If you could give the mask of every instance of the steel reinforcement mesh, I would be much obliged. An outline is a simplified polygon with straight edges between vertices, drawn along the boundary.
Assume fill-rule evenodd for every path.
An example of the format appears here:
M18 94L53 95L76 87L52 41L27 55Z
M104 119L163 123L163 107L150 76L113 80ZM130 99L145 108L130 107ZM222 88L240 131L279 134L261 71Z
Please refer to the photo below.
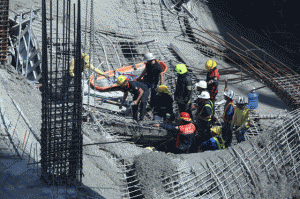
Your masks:
M8 44L8 25L9 7L9 0L1 0L0 3L0 63L2 63L7 60Z
M76 60L80 60L81 54L81 50L80 45L75 45L81 43L80 26L80 1L78 1L78 10L75 9L75 5L71 7L71 0L57 1L42 1L43 14L42 33L42 40L43 60L42 65L43 69L42 78L42 115L41 148L41 157L42 177L48 184L73 184L77 182L81 183L82 173L82 145L81 122L82 97L81 86L81 75L80 62ZM69 69L71 64L75 59L74 78L69 73ZM58 15L59 12L63 17L61 21L57 18L54 20L47 19L54 19L52 15ZM76 31L71 33L71 28Z

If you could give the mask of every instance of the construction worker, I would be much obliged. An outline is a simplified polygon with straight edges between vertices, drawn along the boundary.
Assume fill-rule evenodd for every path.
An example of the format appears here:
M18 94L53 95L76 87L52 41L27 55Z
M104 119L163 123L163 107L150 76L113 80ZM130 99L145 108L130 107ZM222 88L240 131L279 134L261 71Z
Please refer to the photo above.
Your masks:
M149 95L149 91L148 87L144 84L140 82L127 80L125 76L121 75L117 78L117 83L119 86L121 91L125 92L124 93L123 99L119 107L121 109L127 97L129 92L133 94L133 107L132 105L133 118L137 121L142 121L146 112L146 106ZM138 108L140 105L140 117L138 120Z
M195 115L196 120L195 124L198 134L195 139L196 144L197 143L200 143L204 141L204 140L208 140L211 136L210 132L211 124L211 120L213 117L213 104L210 99L210 93L209 95L208 91L204 91L197 97L199 98L197 108L196 117Z
M196 88L196 89L199 93L200 94L202 93L200 92L207 90L207 82L202 80L200 81L199 82L195 84Z
M192 92L192 81L190 76L187 72L187 69L185 65L183 64L178 64L177 66L176 64L175 70L177 73L177 77L176 89L174 94L174 98L178 105L179 112L188 112L190 116L192 119L193 121L193 117L191 109L191 105L192 99L191 100Z
M165 85L160 85L158 88L158 93L155 97L153 102L154 106L154 115L156 115L163 118L165 122L166 121L170 121L174 120L173 105L173 100L169 93L168 87Z
M224 92L224 98L226 101L222 118L224 122L222 128L222 134L225 141L225 146L227 149L230 145L231 147L232 139L232 132L230 128L231 127L231 123L233 118L235 109L233 100L235 95L233 91L229 90Z
M62 79L63 79L62 91L60 92L64 95L65 95L67 91L71 81L75 75L74 71L75 63L75 59L72 59L68 73L65 73L65 74ZM85 68L89 68L93 71L97 73L99 75L105 76L107 78L109 77L108 74L104 74L103 72L96 68L91 64L89 62L89 57L86 53L82 53L81 56L81 72L83 72ZM64 96L61 97L64 99Z
M177 137L175 145L176 151L175 149L175 153L189 153L189 150L192 144L192 141L194 137L195 127L193 123L190 121L192 121L189 114L186 112L181 112L180 115L180 124L179 126L175 126L168 124L156 124L153 126L160 127L165 128L165 129L177 132Z
M89 57L86 53L82 53L81 58L81 72L85 71L84 70L84 69L89 68L93 71L97 73L99 75L105 76L107 78L109 77L108 74L105 74L97 68L96 68L91 64L89 62ZM69 72L70 76L74 77L75 76L74 71L75 64L75 60L73 59L70 65L70 67Z
M239 143L243 141L245 141L245 133L250 127L249 109L246 106L246 101L244 97L239 97L237 101L236 100L237 107L235 111L233 119L231 123L231 129L233 132L233 127L236 127L236 130L234 130L235 135L236 133L237 142Z
M149 101L150 108L153 108L153 101L156 94L156 90L158 86L158 81L160 86L161 85L163 84L163 70L160 64L155 58L152 53L146 53L144 56L144 57L146 61L146 66L140 77L137 78L137 81L141 81L141 78L145 77L144 78L142 82L146 84L151 91L150 102Z
M222 131L221 127L217 126L216 126L210 129L212 137L208 140L203 142L199 147L201 151L213 150L221 150L226 148L225 146L225 142L222 137Z
M218 92L218 88L219 74L217 67L216 69L217 63L217 62L213 60L208 60L205 65L205 69L207 70L207 75L206 79L207 85L207 90L208 90L210 94L210 98L214 104L215 102L215 98Z

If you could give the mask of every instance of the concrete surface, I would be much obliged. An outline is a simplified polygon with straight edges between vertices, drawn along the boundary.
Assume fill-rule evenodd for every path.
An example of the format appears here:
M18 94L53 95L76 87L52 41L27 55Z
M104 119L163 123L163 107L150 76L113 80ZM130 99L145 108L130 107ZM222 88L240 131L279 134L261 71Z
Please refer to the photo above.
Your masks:
M204 160L213 160L219 157L232 157L232 151L229 149L218 152L207 152L199 154L181 155L175 156L162 153L156 153L147 151L134 145L127 143L117 144L113 144L88 146L84 147L83 166L83 181L84 187L81 192L69 190L71 197L79 197L83 194L100 198L120 198L123 194L121 189L124 185L124 172L119 168L121 163L116 160L120 159L129 164L135 164L144 195L148 198L165 198L161 187L159 186L161 175L169 175L185 165L184 162L190 167L201 170L206 164ZM52 197L52 194L58 197L65 197L64 190L60 188L53 187L43 188L38 179L39 174L38 170L32 171L25 163L25 161L11 161L6 159L10 156L1 158L1 174L3 177L1 193L1 198L27 198L45 198ZM98 29L113 30L128 34L139 35L140 28L137 22L132 1L102 1L94 1L94 7L95 25ZM5 83L1 83L4 88L0 91L3 92L6 88L11 97L17 102L36 132L40 132L41 124L41 99L40 92L26 83L25 79L13 72L7 72L1 68L2 79ZM297 196L297 186L292 188L284 174L280 175L280 180L276 182L275 177L267 180L267 174L256 173L256 178L260 185L259 198L266 198L270 195L274 198L290 198L293 194ZM153 37L157 37L160 44L167 45L172 42L195 64L194 67L202 69L206 60L209 58L197 52L192 45L174 38L178 33L169 34L162 34L158 33L148 37L149 38L140 36L141 40L153 39ZM259 99L259 107L254 111L264 114L275 114L288 108L269 88L258 89ZM263 85L258 81L253 79L238 83L234 82L228 82L228 88L236 91L236 95L247 97L247 93L254 87L259 87ZM32 6L41 7L41 1L26 1L10 0L12 15L21 12L28 11ZM219 31L212 18L207 13L207 7L203 8L199 8L199 13L202 17L200 23L206 28L218 33ZM112 140L100 135L98 131L86 131L84 128L84 144L108 141ZM255 191L251 185L243 192L245 198L254 198ZM218 68L233 68L237 66L217 60L219 64ZM82 0L82 23L85 21L86 2ZM224 86L222 81L219 87L218 101L223 99L222 94ZM18 134L15 141L24 139L24 134ZM233 75L221 76L221 80L226 78L237 77ZM246 150L250 144L238 145ZM118 30L118 25L130 28ZM18 118L12 114L11 119L16 121ZM200 78L204 79L206 77L200 74ZM37 38L41 37L37 31ZM41 16L41 11L36 15ZM33 188L29 186L35 186L40 185ZM30 187L25 189L26 185Z

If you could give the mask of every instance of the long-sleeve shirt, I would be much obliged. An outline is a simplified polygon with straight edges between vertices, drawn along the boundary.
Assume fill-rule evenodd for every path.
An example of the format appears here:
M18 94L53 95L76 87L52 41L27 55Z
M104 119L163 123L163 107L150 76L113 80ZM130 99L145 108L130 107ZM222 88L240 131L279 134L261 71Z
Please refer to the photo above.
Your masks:
M163 93L160 95L156 95L153 102L154 106L154 108L155 112L159 112L164 113L164 117L166 113L172 114L173 112L173 101L172 97L168 94L167 93Z
M84 62L86 63L82 65L81 73L84 69L89 68L93 71L100 75L103 75L104 73L98 69L96 68L91 64L88 63L90 62ZM70 66L69 72L70 76L74 77L75 75L74 71L75 63L75 59L73 59Z
M207 83L211 80L213 80L213 83L211 84L206 85L209 87L206 89L211 90L212 87L215 87L217 91L219 79L220 77L219 78L219 73L217 68L216 68L212 71L207 73L206 81ZM217 80L215 80L215 77L217 77Z
M161 124L160 126L168 130L171 130L177 132L177 138L175 147L181 149L181 150L185 150L191 146L192 142L194 136L195 128L194 124L190 123L186 123L188 124L183 124L179 126L168 125L166 124Z
M176 90L174 94L174 97L179 99L179 101L186 102L186 103L191 99L192 91L192 81L190 76L186 73L185 74L179 75L178 76L176 87Z
M234 114L234 112L233 101L227 101L225 105L224 111L223 115L224 114L223 118L224 122L230 124L233 118Z
M201 148L203 151L210 150L218 150L219 148L218 144L216 140L217 139L220 145L221 150L222 149L222 145L226 144L225 143L223 139L224 138L218 137L214 137L210 138L210 139L206 141L201 144Z
M249 115L249 109L247 108L242 109L236 108L234 115L234 117L232 121L231 126L235 125L239 127L239 129L247 128L251 127L250 126L249 120L250 121L249 117L250 113Z

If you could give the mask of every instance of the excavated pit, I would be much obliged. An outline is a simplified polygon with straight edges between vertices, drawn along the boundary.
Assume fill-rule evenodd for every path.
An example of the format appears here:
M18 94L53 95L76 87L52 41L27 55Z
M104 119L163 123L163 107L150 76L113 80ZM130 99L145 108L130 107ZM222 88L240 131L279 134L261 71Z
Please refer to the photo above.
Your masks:
M167 154L162 152L151 152L143 147L153 146L162 151L167 151L165 146L156 147L163 142L168 141L171 146L175 142L168 140L175 135L169 135L167 131L156 128L141 127L135 124L130 117L126 118L122 116L116 111L108 111L103 108L91 103L91 105L95 105L93 114L98 117L88 118L83 134L89 138L84 138L87 144L100 143L108 144L95 145L91 150L88 145L83 152L90 153L88 157L93 161L86 161L84 182L91 187L100 185L105 188L109 182L114 191L98 188L97 192L109 198L229 198L299 198L300 194L299 179L299 133L296 126L284 129L279 126L268 131L259 127L265 125L259 123L248 133L247 141L228 149L221 151L197 153L182 155ZM185 55L181 57L166 44L176 36L183 40L186 39L177 34L184 32L188 35L189 42L196 40L198 35L193 30L195 24L186 17L183 22L179 19L173 21L176 31L175 35L170 33L173 29L166 26L171 24L163 23L156 23L158 28L161 24L163 31L159 29L154 29L154 23L149 21L150 33L146 31L138 34L147 35L152 39L157 36L159 40L158 44L152 44L145 48L161 58L167 63L176 62L170 68L165 77L169 77L167 83L172 93L174 92L175 76L172 72L174 65L190 60L193 68L188 71L199 71L207 59L216 58L221 67L238 67L230 64L226 57L219 60L219 55L209 48L190 45L176 41L175 43ZM115 43L118 50L123 67L142 59L143 49L136 45L137 41L124 34L120 43L119 32L109 31L113 35L110 39L116 38ZM20 92L28 92L26 83L23 77L21 85L16 74L8 77L12 83L6 85L14 98L18 99L35 128L39 131L40 117L39 109L32 107L28 108L23 96L18 96ZM152 6L159 8L164 19L176 17L166 12L165 8L157 2L144 1L143 5L127 1L123 3L125 7ZM242 85L238 85L232 82L229 86L241 95L245 96L254 82L249 80ZM108 55L103 70L111 70L110 63L115 63L114 67L120 67L115 58ZM103 45L106 49L113 49L104 42L98 53L101 60L105 58ZM268 108L274 109L274 107L261 103L260 111L268 112ZM32 104L37 104L36 97L31 96ZM31 88L40 100L40 92ZM220 91L224 89L224 84L220 83ZM222 97L221 92L216 100L220 101ZM157 22L162 20L154 17L153 21ZM240 59L236 59L237 63L243 63ZM205 79L204 75L199 75L200 79ZM21 88L13 87L19 83ZM144 19L135 19L133 23ZM272 91L264 90L265 94ZM282 133L285 129L290 132ZM104 113L97 115L97 111ZM133 11L128 9L127 14ZM32 116L37 115L38 120ZM130 29L128 33L134 33ZM124 36L128 39L124 42ZM280 110L286 108L280 106ZM225 64L222 59L226 60ZM196 51L188 51L192 49ZM111 183L109 179L113 179Z

